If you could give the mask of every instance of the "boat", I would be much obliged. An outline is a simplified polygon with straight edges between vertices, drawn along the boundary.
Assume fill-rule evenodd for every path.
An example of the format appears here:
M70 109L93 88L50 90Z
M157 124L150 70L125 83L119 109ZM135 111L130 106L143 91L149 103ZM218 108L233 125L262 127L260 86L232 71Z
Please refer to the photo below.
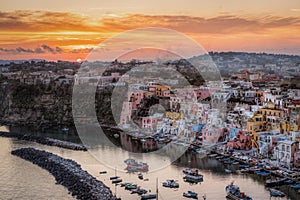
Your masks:
M139 173L138 176L139 179L143 180L143 174Z
M185 168L187 169L183 169L182 171L184 174L191 175L199 175L199 173L198 169L194 168Z
M110 177L110 180L119 179L121 177L117 176L112 176L114 177Z
M183 195L184 197L198 199L198 194L196 192L188 191L186 192L184 192Z
M194 183L198 182L202 182L203 180L203 176L199 174L197 175L189 175L187 174L183 179L188 182L194 182Z
M262 171L257 171L256 174L262 176L269 176L271 173L270 172Z
M112 182L113 184L122 182L122 179L119 178L117 179L112 180Z
M241 164L240 163L239 168L249 168L251 166L247 164Z
M137 189L132 189L131 192L132 194L136 193L140 195L146 194L147 192L147 190L143 189L142 189L139 187L135 188Z
M106 174L108 172L106 171L100 171L99 174Z
M164 187L175 188L179 188L179 184L174 180L167 180L167 181L162 183L162 184Z
M293 180L287 180L283 182L285 183L284 184L290 185L295 183L295 181Z
M284 185L286 180L288 179L285 178L282 178L278 179L267 179L265 183L266 188L267 187L271 187Z
M246 195L242 192L241 192L239 187L238 186L233 184L233 182L231 183L225 187L225 189L227 193L227 198L229 198L233 200L252 200L252 198Z
M249 169L248 168L244 168L239 171L242 173L249 173Z
M147 172L149 169L149 167L147 163L138 162L133 159L128 159L124 161L127 165L126 170L130 171L131 172Z
M219 156L215 157L215 159L220 160L224 158L224 156Z
M203 179L203 175L200 174L198 170L199 169L193 168L185 168L187 169L183 169L183 173L187 176L184 176L190 179L193 179L197 181L202 181Z
M61 129L61 130L65 132L69 131L69 128L65 127Z
M141 197L141 200L152 199L154 199L158 196L155 194L150 194L146 195L142 195Z
M270 189L270 196L277 197L283 197L286 195L284 193L278 190L274 189Z
M125 183L121 183L120 186L123 187L124 187L129 184L133 184L131 183L123 182Z
M130 183L125 185L125 189L128 190L136 189L137 187L137 185L136 184L132 184Z
M241 164L237 161L236 161L231 164L235 165L237 165Z
M290 187L294 189L300 189L300 183L293 183L295 184L291 184Z
M211 154L207 157L213 158L218 156L218 154Z
M225 172L228 173L232 173L232 170L228 169L225 169Z

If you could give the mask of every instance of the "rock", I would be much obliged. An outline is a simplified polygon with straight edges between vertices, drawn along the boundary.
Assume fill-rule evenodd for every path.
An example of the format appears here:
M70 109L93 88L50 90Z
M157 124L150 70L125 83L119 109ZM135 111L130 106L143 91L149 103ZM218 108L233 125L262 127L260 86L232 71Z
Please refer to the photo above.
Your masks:
M17 156L33 163L46 170L56 178L56 182L64 186L69 190L70 194L78 199L83 200L115 200L117 197L113 196L111 190L102 182L98 180L91 175L87 172L81 169L81 166L74 161L69 159L65 159L49 152L39 150L32 148L23 148L12 151L11 154Z
M0 132L0 136L4 137L15 138L22 140L30 141L39 143L45 145L52 146L56 146L62 148L74 150L79 151L87 151L87 148L83 145L65 141L57 140L58 139L46 138L37 136L29 135L25 135L18 133L4 132Z

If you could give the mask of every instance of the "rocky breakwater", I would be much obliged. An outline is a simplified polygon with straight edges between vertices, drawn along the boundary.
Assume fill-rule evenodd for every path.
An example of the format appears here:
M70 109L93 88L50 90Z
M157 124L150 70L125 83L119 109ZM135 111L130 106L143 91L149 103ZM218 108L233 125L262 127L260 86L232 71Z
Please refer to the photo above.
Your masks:
M62 148L80 151L87 151L87 148L83 145L65 141L57 140L58 139L46 138L37 136L29 135L25 135L18 133L4 132L0 132L0 136L5 137L12 138L16 138L20 140L23 140L35 142L45 145L52 146L56 146Z
M65 159L49 152L39 150L32 148L23 148L12 151L11 154L17 156L33 163L37 165L46 170L54 176L58 184L60 184L66 187L72 195L81 200L113 200L117 199L113 195L110 189L100 181L95 178L86 171L83 170L79 164L74 161L69 159Z

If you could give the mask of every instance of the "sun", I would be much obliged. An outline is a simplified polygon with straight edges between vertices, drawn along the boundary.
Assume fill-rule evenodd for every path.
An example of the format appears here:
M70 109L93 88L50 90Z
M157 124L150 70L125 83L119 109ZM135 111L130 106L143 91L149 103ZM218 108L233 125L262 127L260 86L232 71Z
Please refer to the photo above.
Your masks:
M80 63L81 61L82 63L82 59L81 58L77 58L77 60L76 61Z

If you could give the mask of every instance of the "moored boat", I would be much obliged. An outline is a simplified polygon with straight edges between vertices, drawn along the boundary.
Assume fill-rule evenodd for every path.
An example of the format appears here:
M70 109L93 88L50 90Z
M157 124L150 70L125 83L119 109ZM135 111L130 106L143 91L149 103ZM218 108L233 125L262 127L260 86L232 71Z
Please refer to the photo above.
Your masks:
M270 189L270 196L277 197L283 197L286 195L284 193L278 190L274 189Z
M199 174L200 175L186 175L183 179L188 182L202 182L203 180L203 176Z
M152 199L154 199L158 196L155 194L147 194L149 195L145 195L141 196L141 200Z
M294 183L296 184L291 184L290 187L294 189L300 189L300 183Z
M233 184L233 181L232 183L226 186L225 189L227 193L227 197L233 200L252 200L252 198L246 195L245 194L245 193L240 191L240 188L236 185Z
M119 179L113 179L112 182L114 184L122 182L122 179L118 178Z
M147 172L149 169L149 167L147 163L138 162L133 159L128 159L124 161L127 165L126 170L130 171L131 172Z
M114 177L110 177L110 180L119 179L121 177L117 176L112 176Z
M137 189L132 189L131 192L132 194L136 193L140 195L148 193L146 192L148 191L139 187L135 188Z
M125 185L125 189L128 190L136 189L137 187L137 185L136 184L132 184L130 183Z
M186 191L188 192L184 192L183 195L185 197L189 198L198 199L198 194L196 192L190 191Z
M139 173L138 176L139 179L143 180L143 174Z
M179 184L174 180L167 180L167 181L162 183L163 186L165 187L174 188L178 188L179 186Z
M286 180L288 179L285 178L282 178L278 179L267 179L265 183L265 186L270 187L279 186L284 185Z

